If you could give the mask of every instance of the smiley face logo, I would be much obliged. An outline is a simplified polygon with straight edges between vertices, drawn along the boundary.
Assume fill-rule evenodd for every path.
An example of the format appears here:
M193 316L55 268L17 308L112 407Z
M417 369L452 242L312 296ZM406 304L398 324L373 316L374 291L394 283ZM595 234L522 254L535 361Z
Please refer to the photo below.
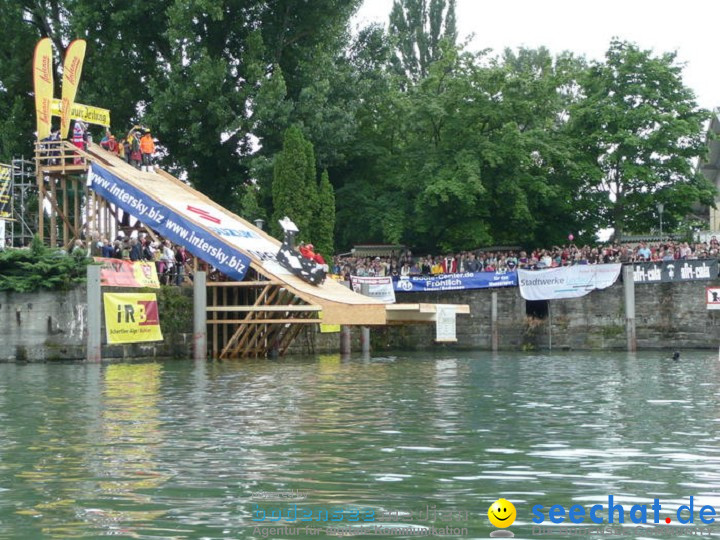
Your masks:
M501 498L494 502L488 509L488 517L490 522L497 528L507 528L516 520L516 510L513 504L509 501L503 498Z

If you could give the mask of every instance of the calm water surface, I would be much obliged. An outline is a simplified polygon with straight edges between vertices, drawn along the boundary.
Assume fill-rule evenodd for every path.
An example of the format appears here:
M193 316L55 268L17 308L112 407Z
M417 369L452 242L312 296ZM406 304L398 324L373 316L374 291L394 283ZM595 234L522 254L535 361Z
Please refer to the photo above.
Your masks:
M470 538L487 538L491 530L485 516L488 506L501 495L515 503L519 516L512 529L517 537L530 537L531 506L607 503L608 494L628 506L661 498L664 517L694 494L696 511L703 504L720 505L720 364L716 353L685 351L679 364L659 353L581 353L546 355L471 353L341 358L337 356L230 363L171 362L101 365L0 365L0 538L255 538L253 517L258 509L287 509L294 503L314 510L333 507L372 509L376 512L419 512L429 508L467 512L469 520L452 522L468 529ZM268 502L259 492L307 491L306 500ZM410 523L407 516L392 526Z

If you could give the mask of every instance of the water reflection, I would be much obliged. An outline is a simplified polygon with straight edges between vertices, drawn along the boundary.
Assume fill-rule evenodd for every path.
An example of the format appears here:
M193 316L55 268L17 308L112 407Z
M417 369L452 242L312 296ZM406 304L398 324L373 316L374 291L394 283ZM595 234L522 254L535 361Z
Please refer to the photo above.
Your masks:
M60 538L112 536L146 538L251 538L253 505L283 505L254 498L252 493L297 490L308 493L302 504L314 508L332 505L353 505L399 515L398 525L409 523L413 512L434 506L439 510L468 511L471 537L487 537L491 530L482 514L500 495L513 501L518 510L517 537L527 530L532 504L588 505L606 502L609 494L625 505L661 498L665 510L687 503L687 495L696 495L696 505L720 505L720 451L718 426L720 364L714 354L684 353L680 364L655 354L476 354L357 357L324 356L274 361L190 363L39 366L0 365L0 538Z

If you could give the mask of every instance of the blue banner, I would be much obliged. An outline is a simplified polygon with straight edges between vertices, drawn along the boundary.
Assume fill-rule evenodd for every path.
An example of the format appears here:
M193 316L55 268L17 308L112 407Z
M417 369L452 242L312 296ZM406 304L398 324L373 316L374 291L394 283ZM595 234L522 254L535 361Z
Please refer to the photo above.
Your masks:
M419 292L476 289L499 287L518 286L517 271L498 272L483 272L448 274L429 276L416 276L402 277L394 280L393 284L395 292Z
M229 277L239 281L243 279L250 264L250 259L234 247L217 238L203 227L182 216L167 206L156 201L127 182L95 163L91 163L88 173L89 186L108 201L137 219L174 243L182 245L193 255L210 264Z

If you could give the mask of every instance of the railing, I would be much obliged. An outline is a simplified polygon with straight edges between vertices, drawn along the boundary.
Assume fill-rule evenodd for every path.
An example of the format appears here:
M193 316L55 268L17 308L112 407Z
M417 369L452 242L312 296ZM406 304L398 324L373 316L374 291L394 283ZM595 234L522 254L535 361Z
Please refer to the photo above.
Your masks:
M87 171L88 160L92 157L82 149L75 146L70 141L54 140L52 141L39 141L35 143L35 155L36 169L48 172L57 172L63 174L71 172Z

